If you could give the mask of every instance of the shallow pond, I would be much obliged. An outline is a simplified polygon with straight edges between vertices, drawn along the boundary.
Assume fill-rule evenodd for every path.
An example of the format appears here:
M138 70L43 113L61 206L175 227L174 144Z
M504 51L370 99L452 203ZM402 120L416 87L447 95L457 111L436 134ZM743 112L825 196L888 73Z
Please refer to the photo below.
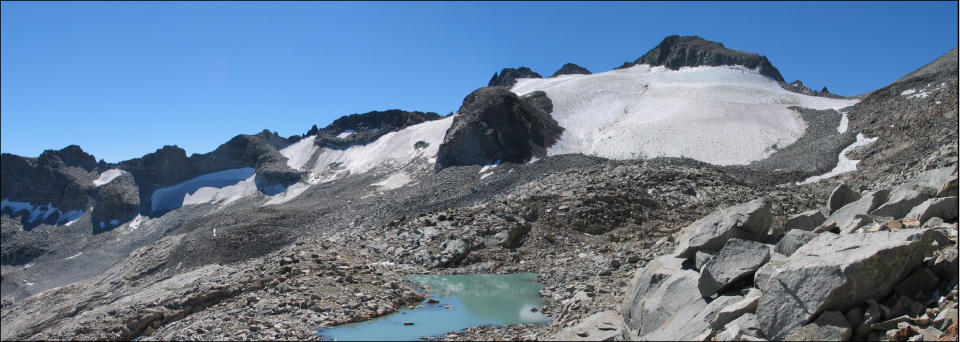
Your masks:
M536 273L517 273L511 274L420 275L406 276L408 280L425 285L429 288L431 296L440 302L436 304L426 304L425 300L421 308L400 310L396 312L366 321L346 324L318 330L318 335L325 339L348 340L418 340L422 337L433 336L442 336L449 332L486 324L501 325L525 323L547 323L550 319L538 311L530 311L534 308L540 308L544 305L537 292L543 287L536 280ZM411 321L413 325L404 325Z

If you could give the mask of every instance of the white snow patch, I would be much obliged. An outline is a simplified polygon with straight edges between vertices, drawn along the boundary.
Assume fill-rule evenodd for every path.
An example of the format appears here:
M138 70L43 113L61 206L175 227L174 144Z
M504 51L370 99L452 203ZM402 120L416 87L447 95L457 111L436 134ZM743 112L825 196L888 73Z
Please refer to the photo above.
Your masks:
M7 199L0 201L0 210L9 208L14 214L24 211L28 212L28 223L33 223L39 220L44 221L50 216L55 213L59 213L59 218L55 224L59 225L65 222L72 221L76 221L82 215L83 211L79 210L73 210L65 213L55 207L50 203L43 205L37 205L26 202L11 201Z
M102 185L106 184L123 174L127 172L120 169L112 169L101 173L97 179L93 181L93 184L98 187Z
M257 191L254 183L255 169L248 167L221 171L202 175L182 183L175 185L158 189L151 196L152 211L175 209L184 205L222 201L230 202L254 191Z
M539 90L545 91L555 107L552 116L565 129L558 142L548 149L548 155L579 153L617 159L665 156L672 157L683 156L718 165L744 164L765 158L775 151L768 148L773 145L786 146L798 139L805 132L805 125L799 115L787 107L796 106L821 110L842 108L855 104L858 100L833 99L799 94L785 90L775 81L750 69L732 66L683 68L674 70L646 65L588 75L566 75L542 79L520 79L510 90L520 95Z
M501 164L501 160L497 160L494 164L486 165L481 168L478 173L482 173L481 174L489 170L491 170L495 168Z
M481 180L486 178L494 174L492 171L487 173L481 174L480 178Z
M309 184L317 184L333 180L348 174L357 174L366 172L378 166L385 165L399 168L408 165L418 157L431 158L435 156L447 130L451 125L453 117L430 121L407 127L399 131L389 133L382 136L375 141L364 145L355 145L343 150L322 148L319 152L315 165L308 180ZM417 149L413 146L419 141L424 141L428 143L427 148Z
M841 116L840 122L838 127L837 129L838 133L844 133L848 130L849 120L847 113L848 112L840 112Z
M913 88L905 90L899 94L902 96L907 96L913 94L917 92L917 90Z
M144 217L138 214L136 217L129 222L128 226L130 230L134 230L138 229L143 222L144 221Z
M216 237L217 236L216 232L216 228L213 228L213 237Z
M317 148L314 142L316 135L306 137L295 143L280 150L280 154L287 158L287 165L293 169L300 171L313 155Z
M374 267L383 266L387 266L387 267L396 265L394 264L396 263L389 261L381 261L377 262L369 263L368 266Z
M347 138L353 135L355 131L351 130L345 130L345 131L337 135L338 138L343 139Z
M63 260L69 260L77 257L83 254L81 253L83 252L78 252L78 253L72 256L68 257L67 257Z
M391 175L387 178L382 181L377 183L373 183L372 185L384 188L385 190L389 190L399 188L405 185L411 181L410 176L403 172L398 172Z
M303 182L299 182L287 187L285 192L280 193L270 197L270 199L263 205L269 205L280 204L285 203L295 198L301 194L308 189L312 185Z
M855 171L859 160L852 160L846 157L846 154L856 148L867 145L876 141L879 137L870 138L866 138L862 133L858 133L856 141L842 150L838 157L838 162L834 169L825 174L810 177L803 181L796 184L800 185L809 184L824 179L830 178L838 175L844 173Z

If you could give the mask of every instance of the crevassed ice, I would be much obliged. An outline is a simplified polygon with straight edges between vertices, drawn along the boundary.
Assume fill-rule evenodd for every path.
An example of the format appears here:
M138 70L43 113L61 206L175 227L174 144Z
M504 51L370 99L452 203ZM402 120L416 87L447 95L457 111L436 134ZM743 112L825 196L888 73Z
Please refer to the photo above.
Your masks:
M745 164L768 157L773 152L772 145L786 146L797 140L804 132L806 126L799 115L787 107L796 106L817 109L838 109L855 104L858 100L833 99L799 94L782 89L776 81L747 68L733 66L684 68L674 70L646 65L638 65L630 68L589 75L566 75L542 79L520 79L510 90L520 95L539 90L545 91L554 105L552 116L565 129L558 142L547 150L548 155L579 153L615 159L666 157L687 157L717 165Z

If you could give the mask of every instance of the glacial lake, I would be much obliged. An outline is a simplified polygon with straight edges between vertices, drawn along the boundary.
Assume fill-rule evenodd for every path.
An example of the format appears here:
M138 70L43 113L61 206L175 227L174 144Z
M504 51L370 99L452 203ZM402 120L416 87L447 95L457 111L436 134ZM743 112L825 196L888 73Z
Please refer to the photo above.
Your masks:
M436 304L427 304L426 299L419 309L403 309L393 313L365 321L345 324L318 330L318 335L325 340L419 340L423 337L443 337L446 333L482 325L502 325L526 323L543 324L548 323L550 319L538 311L530 311L534 308L542 308L543 302L537 293L543 286L536 282L537 273L517 273L509 274L418 275L410 275L405 279L429 287L430 297L440 302ZM411 321L414 325L403 325Z

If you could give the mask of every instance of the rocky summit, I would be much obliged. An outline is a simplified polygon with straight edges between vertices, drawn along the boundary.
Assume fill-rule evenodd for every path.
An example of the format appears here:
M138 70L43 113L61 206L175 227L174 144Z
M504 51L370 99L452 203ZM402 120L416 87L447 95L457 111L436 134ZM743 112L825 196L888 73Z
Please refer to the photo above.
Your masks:
M101 161L74 145L33 156L0 155L2 340L319 340L336 338L336 330L374 319L399 320L374 336L390 336L391 329L440 329L423 335L426 340L683 340L714 341L813 340L955 341L958 337L958 75L957 48L892 83L853 98L786 82L768 58L693 36L671 36L622 68L593 73L570 62L546 78L526 67L504 69L464 97L460 109L451 115L394 109L349 115L286 139L271 131L238 135L209 153L188 155L175 144L118 164ZM486 303L452 300L411 275L446 276L473 274L488 276L500 301L534 303L505 312ZM503 325L458 321L463 312L496 322L507 315L522 323ZM516 273L536 281L521 291L519 283L497 280L496 275ZM449 320L418 320L424 312L449 312Z

